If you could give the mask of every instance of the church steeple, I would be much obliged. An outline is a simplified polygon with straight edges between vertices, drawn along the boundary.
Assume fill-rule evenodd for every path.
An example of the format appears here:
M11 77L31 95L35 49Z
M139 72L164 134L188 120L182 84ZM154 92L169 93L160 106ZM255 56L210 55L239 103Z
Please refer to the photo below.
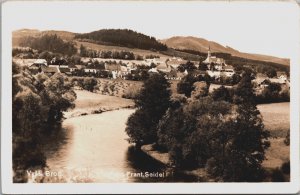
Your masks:
M210 58L211 57L211 53L210 46L209 44L208 55L207 57Z

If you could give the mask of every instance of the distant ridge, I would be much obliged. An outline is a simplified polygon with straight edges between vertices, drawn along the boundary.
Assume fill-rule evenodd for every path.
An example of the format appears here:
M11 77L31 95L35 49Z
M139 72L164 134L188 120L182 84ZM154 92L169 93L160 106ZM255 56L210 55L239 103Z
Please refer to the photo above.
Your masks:
M202 52L207 52L207 51L210 46L211 51L214 52L228 53L232 55L233 56L254 60L258 60L263 61L276 63L286 65L288 66L290 63L289 59L276 57L272 56L257 54L244 53L227 46L225 47L220 44L213 41L209 41L205 39L191 36L175 36L167 39L161 40L159 40L170 48L178 49L183 50L192 50Z

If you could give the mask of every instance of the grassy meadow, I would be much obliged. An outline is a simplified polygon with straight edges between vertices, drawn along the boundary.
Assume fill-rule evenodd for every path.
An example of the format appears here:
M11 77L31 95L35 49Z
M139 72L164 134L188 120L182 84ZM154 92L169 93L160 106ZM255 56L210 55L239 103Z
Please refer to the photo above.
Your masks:
M280 167L282 164L290 159L290 146L286 146L284 143L284 140L290 128L290 102L285 102L283 103L262 104L257 106L260 111L262 115L265 128L269 130L271 134L271 138L270 141L271 145L266 152L267 159L262 163L265 168L273 168Z

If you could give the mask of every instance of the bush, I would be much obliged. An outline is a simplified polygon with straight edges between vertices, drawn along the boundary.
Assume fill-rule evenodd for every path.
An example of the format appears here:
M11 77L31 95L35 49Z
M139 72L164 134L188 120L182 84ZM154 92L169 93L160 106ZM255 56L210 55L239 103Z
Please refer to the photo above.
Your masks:
M95 78L91 78L87 77L89 78L84 78L83 83L83 87L84 89L89 91L92 92L93 92L97 84L97 80Z
M284 141L285 145L289 146L290 144L290 129L287 133L287 134Z
M286 162L284 162L281 167L281 171L285 174L290 174L290 161Z
M127 88L122 96L123 98L132 99L136 99L138 96L140 92L141 88L138 86L133 84L132 86L131 84L131 86Z
M272 182L285 182L285 180L283 172L278 168L276 168L276 169L272 171L271 178Z

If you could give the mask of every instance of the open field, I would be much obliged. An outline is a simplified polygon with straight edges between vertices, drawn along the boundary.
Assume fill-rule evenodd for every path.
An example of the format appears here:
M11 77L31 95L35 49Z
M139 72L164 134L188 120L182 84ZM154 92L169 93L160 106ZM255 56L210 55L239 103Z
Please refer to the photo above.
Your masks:
M78 49L79 48L81 44L86 47L95 50L112 51L127 51L135 53L133 54L143 55L141 56L148 55L157 55L161 57L166 58L166 59L170 57L170 56L165 55L158 52L156 52L148 50L144 50L135 48L131 48L116 46L101 45L93 43L81 41L75 41L77 45Z
M265 128L271 131L282 131L287 132L290 128L290 103L288 102L284 102L282 103L281 103L261 104L257 106L262 115Z
M77 98L75 101L75 107L74 109L67 112L66 111L64 115L67 119L68 118L76 116L85 115L95 113L99 113L107 111L114 110L122 108L129 108L134 107L134 102L131 100L113 96L103 95L86 91L84 90L75 90L76 96L77 94Z

